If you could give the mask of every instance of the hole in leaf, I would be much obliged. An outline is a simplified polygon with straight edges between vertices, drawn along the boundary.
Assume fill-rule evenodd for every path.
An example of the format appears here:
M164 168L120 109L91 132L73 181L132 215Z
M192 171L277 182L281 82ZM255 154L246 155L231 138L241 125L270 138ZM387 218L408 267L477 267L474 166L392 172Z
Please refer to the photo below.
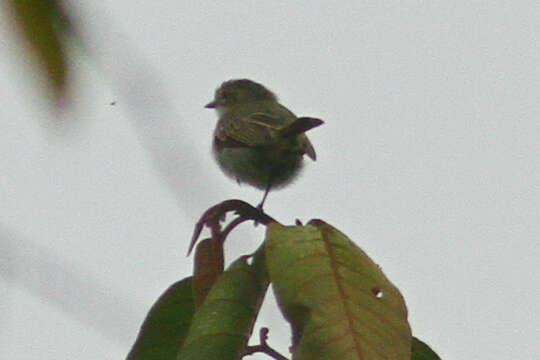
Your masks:
M375 297L379 299L383 297L384 293L383 292L380 288L376 287L375 287L371 289L372 293L376 296Z

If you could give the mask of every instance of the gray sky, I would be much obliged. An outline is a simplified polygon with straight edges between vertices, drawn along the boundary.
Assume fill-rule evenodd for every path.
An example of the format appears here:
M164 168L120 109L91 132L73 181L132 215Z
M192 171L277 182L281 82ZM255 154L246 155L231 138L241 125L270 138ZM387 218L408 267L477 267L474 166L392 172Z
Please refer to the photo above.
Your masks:
M271 193L264 208L283 223L320 218L336 226L365 250L402 292L406 300L413 334L427 342L445 359L534 359L540 351L539 281L540 129L540 5L537 1L468 3L405 1L364 3L312 1L300 2L191 2L167 1L155 2L109 1L79 3L74 9L93 58L75 49L72 64L74 85L70 111L52 113L38 88L42 80L29 69L26 51L18 48L3 12L0 19L0 104L2 108L0 142L0 294L0 359L124 359L150 306L171 283L190 274L192 259L184 257L194 222L206 208L224 199L239 198L257 204L263 193L227 179L212 160L209 149L216 114L203 108L221 81L244 76L265 84L295 113L323 118L327 123L309 134L319 157L290 188ZM258 324L270 327L270 343L286 354L289 328L269 302ZM252 250L261 242L263 229L245 225L226 243L229 259Z

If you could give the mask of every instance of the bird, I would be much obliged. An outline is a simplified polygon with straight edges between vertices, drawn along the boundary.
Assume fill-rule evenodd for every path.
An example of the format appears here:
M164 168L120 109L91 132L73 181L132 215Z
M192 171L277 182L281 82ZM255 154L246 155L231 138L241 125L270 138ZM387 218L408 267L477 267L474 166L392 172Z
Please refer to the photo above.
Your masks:
M222 171L240 184L245 183L264 191L263 198L257 207L261 212L269 192L286 186L292 182L302 169L304 155L316 162L316 152L305 132L323 124L322 120L311 117L298 117L284 106L280 104L276 95L260 83L247 79L232 79L224 82L216 89L213 100L204 107L217 110L218 120L213 135L212 150L214 157Z

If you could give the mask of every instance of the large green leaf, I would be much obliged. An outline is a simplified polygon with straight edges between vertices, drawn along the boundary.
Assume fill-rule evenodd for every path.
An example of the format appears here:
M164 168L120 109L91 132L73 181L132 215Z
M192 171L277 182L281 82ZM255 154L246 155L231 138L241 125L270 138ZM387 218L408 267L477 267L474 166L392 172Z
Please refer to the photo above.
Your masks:
M236 261L223 273L212 287L201 307L197 310L187 337L178 356L178 360L236 360L242 357L253 328L254 323L267 288L268 282L264 265L264 251L259 251L251 266L247 263L246 256Z
M177 353L187 334L195 309L193 295L192 282L192 278L187 278L172 285L165 292L156 302L148 314L142 326L136 341L127 357L128 360L171 360L176 359Z
M283 226L274 222L267 227L266 242L266 260L269 273L280 307L293 328L293 339L294 359L316 360L320 359L407 360L411 359L411 334L407 319L407 310L403 299L397 288L387 279L380 269L367 255L342 233L320 220L313 220L306 226Z

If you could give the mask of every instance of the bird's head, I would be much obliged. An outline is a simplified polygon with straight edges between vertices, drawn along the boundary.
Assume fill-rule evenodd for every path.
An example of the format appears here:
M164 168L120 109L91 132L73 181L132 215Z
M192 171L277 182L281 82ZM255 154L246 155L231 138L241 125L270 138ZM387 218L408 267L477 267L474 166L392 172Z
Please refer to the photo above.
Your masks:
M237 79L231 80L225 82L216 90L214 100L205 106L207 108L215 108L219 111L223 111L232 106L257 101L277 101L276 96L269 90L262 85L253 81L246 79Z

